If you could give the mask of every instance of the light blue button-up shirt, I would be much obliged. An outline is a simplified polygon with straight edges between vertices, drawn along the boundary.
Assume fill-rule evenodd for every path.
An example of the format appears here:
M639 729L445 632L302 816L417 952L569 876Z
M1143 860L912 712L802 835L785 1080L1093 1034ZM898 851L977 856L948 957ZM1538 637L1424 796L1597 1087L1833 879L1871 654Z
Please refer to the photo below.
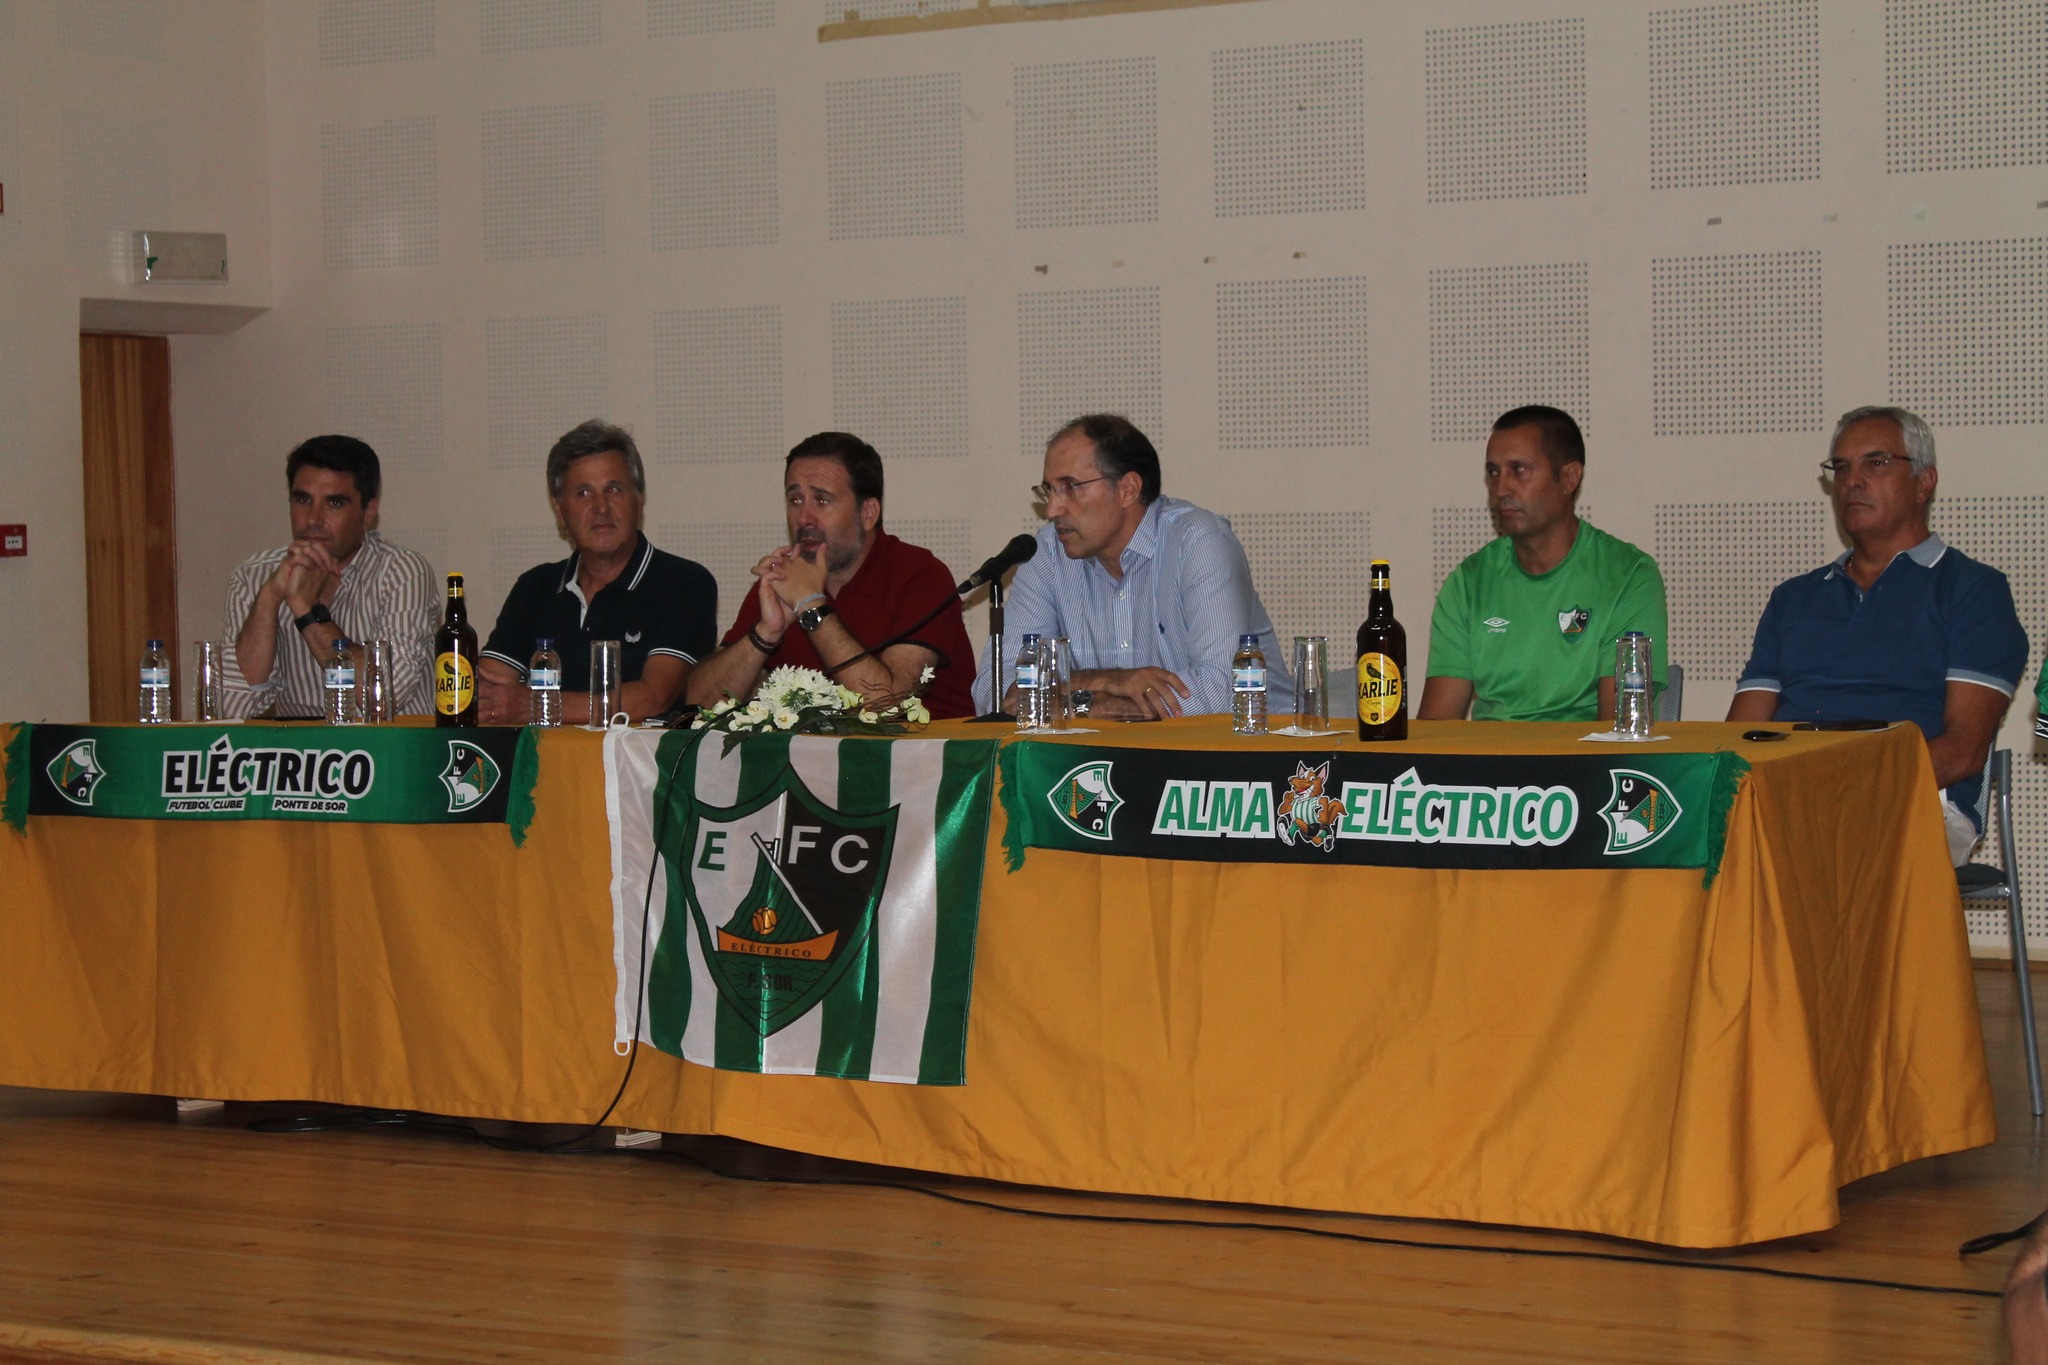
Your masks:
M1231 663L1241 634L1256 633L1267 659L1269 713L1277 717L1293 709L1293 683L1268 614L1256 592L1243 548L1225 519L1182 500L1160 496L1148 508L1121 557L1122 579L1113 577L1097 558L1069 559L1050 520L1038 531L1038 553L1018 569L1006 600L1004 658L1013 662L1024 633L1066 637L1072 642L1076 670L1162 667L1178 675L1193 693L1183 704L1186 714L1222 714L1231 710ZM976 702L985 710L993 705L985 659L976 684Z

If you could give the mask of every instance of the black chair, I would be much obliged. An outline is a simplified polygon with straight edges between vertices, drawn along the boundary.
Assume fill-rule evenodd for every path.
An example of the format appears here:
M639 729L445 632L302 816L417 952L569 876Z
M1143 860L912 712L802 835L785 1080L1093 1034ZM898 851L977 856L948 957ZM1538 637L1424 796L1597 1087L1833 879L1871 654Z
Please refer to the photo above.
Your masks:
M2000 866L1969 862L1956 869L1959 891L1964 901L1999 899L2006 900L2009 938L2020 1011L2033 1115L2043 1115L2043 1088L2030 985L2026 937L2018 878L2013 816L2012 772L2013 756L2009 748L1993 751L1985 771L1987 806L1995 813Z

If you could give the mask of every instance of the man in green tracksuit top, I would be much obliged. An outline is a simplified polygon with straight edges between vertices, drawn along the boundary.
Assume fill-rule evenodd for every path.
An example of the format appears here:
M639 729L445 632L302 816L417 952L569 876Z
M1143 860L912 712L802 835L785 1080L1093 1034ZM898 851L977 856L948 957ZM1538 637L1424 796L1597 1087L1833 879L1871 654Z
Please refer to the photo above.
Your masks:
M1576 421L1557 408L1527 405L1499 417L1486 446L1485 473L1490 510L1501 535L1457 566L1441 588L1432 617L1427 674L1418 719L1574 720L1609 720L1614 713L1614 641L1628 630L1649 634L1655 645L1654 686L1661 691L1666 677L1667 612L1664 582L1656 564L1645 552L1579 519L1575 509L1584 471L1585 443Z

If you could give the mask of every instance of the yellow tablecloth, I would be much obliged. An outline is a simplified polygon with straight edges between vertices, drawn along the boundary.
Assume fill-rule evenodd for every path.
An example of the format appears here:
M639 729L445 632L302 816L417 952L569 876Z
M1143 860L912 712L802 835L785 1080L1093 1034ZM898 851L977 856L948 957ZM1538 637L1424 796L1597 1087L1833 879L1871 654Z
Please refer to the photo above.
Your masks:
M1832 1226L1839 1185L1906 1160L1990 1142L1994 1123L1964 931L1923 743L1905 727L1879 734L1799 734L1783 744L1739 746L1754 765L1734 799L1724 866L1710 890L1695 870L1470 872L1148 862L1033 850L1020 872L1004 872L998 811L984 890L965 1087L948 1089L712 1072L645 1049L614 1122L678 1132L718 1133L824 1155L1063 1187L1582 1229L1684 1246L1738 1244ZM543 737L536 821L517 851L502 827L162 823L42 816L0 838L0 1083L243 1099L310 1099L532 1121L594 1120L615 1088L608 854L599 737L570 729ZM1416 753L1555 752L1573 748L1586 726L1415 725ZM1077 742L1190 747L1232 743L1218 721L1107 730ZM1678 751L1736 744L1734 726L1675 725Z

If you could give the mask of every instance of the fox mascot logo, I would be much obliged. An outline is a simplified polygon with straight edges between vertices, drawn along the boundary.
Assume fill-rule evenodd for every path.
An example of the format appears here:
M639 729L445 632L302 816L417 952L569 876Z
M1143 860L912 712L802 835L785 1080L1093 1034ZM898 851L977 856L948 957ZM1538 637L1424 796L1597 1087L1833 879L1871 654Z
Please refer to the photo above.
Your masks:
M1280 800L1278 834L1284 844L1306 843L1327 853L1334 848L1339 824L1344 814L1343 803L1325 794L1329 773L1328 760L1315 767L1297 761L1296 773L1288 778L1288 789Z

